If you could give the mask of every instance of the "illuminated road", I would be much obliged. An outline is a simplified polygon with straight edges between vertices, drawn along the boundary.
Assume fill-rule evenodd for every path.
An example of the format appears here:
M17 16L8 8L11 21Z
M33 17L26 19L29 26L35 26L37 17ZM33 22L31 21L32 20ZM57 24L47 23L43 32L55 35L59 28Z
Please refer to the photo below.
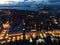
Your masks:
M23 32L17 33L12 32L14 33L12 34L7 34L7 30L2 30L2 31L0 35L0 44L3 44L7 42L7 43L13 41L13 42L17 40L23 40ZM55 36L56 37L60 37L60 31L58 30L59 31L54 31L42 32L38 31L37 33L37 31L29 32L30 33L26 32L25 36L26 40L29 40L30 38L31 35L34 39L36 36L37 35L38 35L42 38L47 37L48 34L52 35L54 37Z
M17 31L16 33L14 32L9 34L9 30L10 26L8 21L4 24L3 25L3 29L1 33L0 34L0 44L8 43L12 41L15 42L13 41L19 40L23 40L24 37L24 35L26 40L30 40L31 36L34 38L38 35L39 36L42 38L41 40L44 38L46 38L48 34L51 35L52 40L56 39L53 37L60 37L60 30L47 31L42 31L44 30L40 31L32 30L29 32L25 32L25 34L23 34L24 32L23 31L18 33ZM58 40L57 38L56 40Z

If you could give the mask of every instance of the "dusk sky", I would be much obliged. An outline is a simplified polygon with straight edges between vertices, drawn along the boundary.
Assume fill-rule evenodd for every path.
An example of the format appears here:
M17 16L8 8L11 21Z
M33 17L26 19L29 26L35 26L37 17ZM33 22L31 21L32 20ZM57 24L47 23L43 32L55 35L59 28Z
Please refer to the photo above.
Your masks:
M23 0L0 0L0 3L8 1L25 1ZM31 1L60 1L60 0L28 0Z
M2 1L23 1L23 0L2 0ZM34 1L43 1L43 0L34 0ZM29 1L32 1L32 0L29 0ZM0 0L1 1L1 0ZM45 0L46 1L46 0Z
M32 1L43 2L49 2L47 3L51 2L55 2L54 3L56 2L60 2L60 0L29 0L27 1ZM4 4L8 2L9 1L16 1L14 2L23 1L25 0L0 0L0 4Z
M0 0L0 4L4 4L8 1L14 1L16 2L21 1L25 1L23 0ZM39 2L44 1L49 1L47 0L27 0L30 1L39 1L37 2L41 1Z

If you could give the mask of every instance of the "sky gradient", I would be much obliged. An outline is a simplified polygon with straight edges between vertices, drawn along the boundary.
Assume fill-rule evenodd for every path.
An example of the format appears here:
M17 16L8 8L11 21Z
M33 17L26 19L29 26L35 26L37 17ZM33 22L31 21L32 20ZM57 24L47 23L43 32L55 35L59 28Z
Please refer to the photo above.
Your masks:
M24 1L22 0L0 0L1 2L4 1ZM48 1L46 0L33 0L35 1ZM60 0L47 0L50 1L60 1ZM32 1L32 0L28 0L31 1Z
M60 0L27 0L30 1L34 1L41 2L45 3L43 2L48 3L54 2L55 4L56 2L59 3L60 3ZM23 1L25 0L0 0L0 4L8 4L9 2L10 1L15 1L16 2Z
M23 1L23 0L2 0L2 1ZM36 1L36 0L35 0ZM38 0L37 1L38 1Z

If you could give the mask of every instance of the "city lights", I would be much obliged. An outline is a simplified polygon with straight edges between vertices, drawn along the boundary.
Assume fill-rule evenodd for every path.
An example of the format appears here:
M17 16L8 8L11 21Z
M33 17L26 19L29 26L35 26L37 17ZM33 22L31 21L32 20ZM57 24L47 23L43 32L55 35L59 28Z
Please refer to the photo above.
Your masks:
M10 28L10 24L9 26L8 22L5 24L3 24L3 28Z
M59 13L56 8L56 11L58 12L54 12L52 11L51 13L51 10L53 10L53 9L57 7L54 7L51 9L51 7L48 7L48 4L45 8L45 5L43 8L43 4L41 8L40 5L36 4L38 5L37 7L35 3L31 4L33 2L29 2L29 3L24 5L24 2L21 3L22 4L23 3L22 7L24 9L23 7L25 7L26 8L25 6L30 7L32 7L34 11L32 11L32 8L30 12L30 10L19 10L15 9L17 10L14 9L12 8L15 7L16 6L16 7L20 7L21 9L21 6L19 2L18 4L20 5L18 6L15 5L12 7L13 6L9 6L13 9L10 10L11 9L3 10L1 11L3 12L0 11L1 16L0 14L1 18L0 16L0 45L2 44L3 45L16 45L14 44L21 45L25 44L28 45L50 45L48 44L54 45L56 43L58 45L58 44L60 40L60 25L59 27L60 23L60 11ZM40 10L36 10L35 12L35 8L38 8ZM24 0L26 4L26 2L28 0ZM29 8L27 8L27 9L31 9ZM8 15L5 14L6 12L7 14Z
M16 39L16 37L13 37L12 39L13 43Z
M17 36L17 40L20 40L20 36Z

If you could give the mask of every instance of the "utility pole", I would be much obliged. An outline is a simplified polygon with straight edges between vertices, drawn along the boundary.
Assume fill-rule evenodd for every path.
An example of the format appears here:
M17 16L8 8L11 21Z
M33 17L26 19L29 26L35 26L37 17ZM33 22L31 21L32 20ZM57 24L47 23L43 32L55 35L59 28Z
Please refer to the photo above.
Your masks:
M25 40L25 28L23 28L23 40ZM25 23L23 18L23 24L25 27Z

